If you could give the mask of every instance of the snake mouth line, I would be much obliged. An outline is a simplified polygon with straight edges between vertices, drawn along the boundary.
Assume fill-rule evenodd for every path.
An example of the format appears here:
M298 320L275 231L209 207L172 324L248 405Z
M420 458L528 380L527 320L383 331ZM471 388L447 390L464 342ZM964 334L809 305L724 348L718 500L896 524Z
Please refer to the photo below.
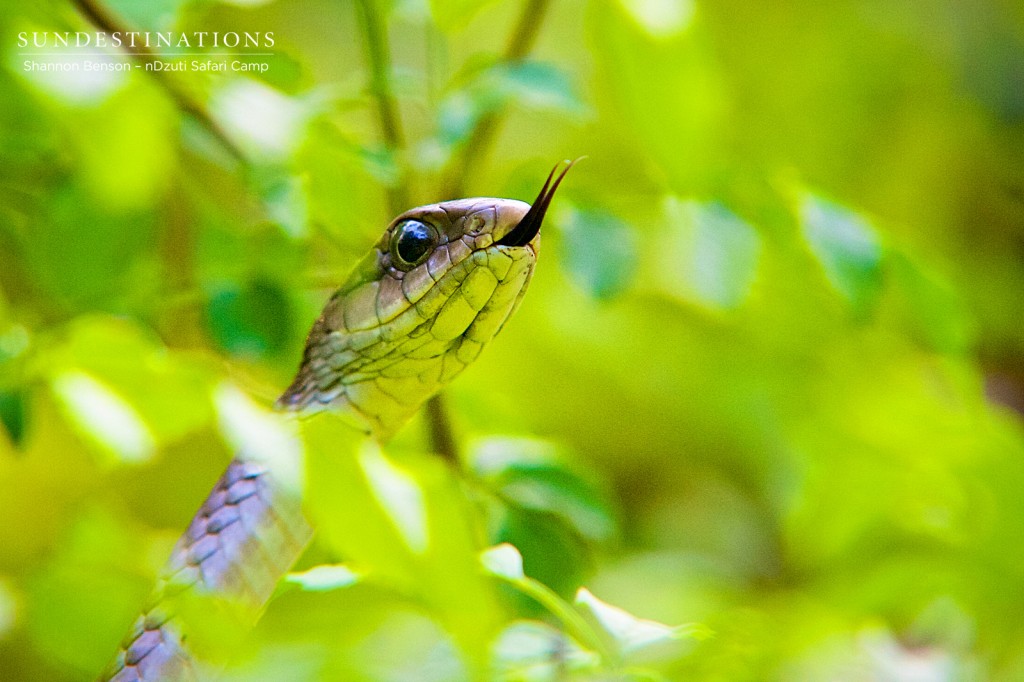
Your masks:
M495 243L501 246L521 247L527 245L539 233L547 210L555 193L563 179L570 169L584 157L580 157L572 161L563 161L556 164L550 173L541 190L528 212L515 227ZM567 164L556 179L552 180L562 163Z

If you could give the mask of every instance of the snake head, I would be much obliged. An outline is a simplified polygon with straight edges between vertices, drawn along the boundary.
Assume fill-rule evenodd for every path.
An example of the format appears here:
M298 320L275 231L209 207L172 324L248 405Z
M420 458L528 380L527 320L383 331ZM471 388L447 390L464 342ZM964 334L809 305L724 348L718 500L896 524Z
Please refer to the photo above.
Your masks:
M533 205L512 199L470 198L416 207L393 219L374 248L359 264L346 283L332 296L310 332L298 376L278 401L279 408L307 413L328 409L337 411L359 427L385 440L429 398L473 361L515 311L532 276L539 249L541 223L555 191L571 164L553 182L555 167Z

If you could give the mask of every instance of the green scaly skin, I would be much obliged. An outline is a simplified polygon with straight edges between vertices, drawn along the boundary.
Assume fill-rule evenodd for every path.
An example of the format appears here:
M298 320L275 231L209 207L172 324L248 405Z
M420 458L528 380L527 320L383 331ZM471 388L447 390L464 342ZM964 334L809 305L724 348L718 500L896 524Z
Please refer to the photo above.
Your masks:
M342 415L352 426L381 441L387 440L423 403L474 360L512 314L524 294L536 263L540 223L557 181L549 193L547 183L533 209L521 201L487 198L465 199L415 208L397 217L346 282L331 298L310 332L298 375L276 404L280 409L303 414L329 409ZM254 618L313 536L297 493L281 483L267 464L253 461L242 452L230 465L177 544L151 603L136 621L114 661L99 680L115 682L180 682L205 680L215 675L216 665L205 664L188 647L190 629L177 614L180 598L203 595L218 603L239 605ZM411 267L396 256L394 239L410 218L432 226L439 238L423 262Z

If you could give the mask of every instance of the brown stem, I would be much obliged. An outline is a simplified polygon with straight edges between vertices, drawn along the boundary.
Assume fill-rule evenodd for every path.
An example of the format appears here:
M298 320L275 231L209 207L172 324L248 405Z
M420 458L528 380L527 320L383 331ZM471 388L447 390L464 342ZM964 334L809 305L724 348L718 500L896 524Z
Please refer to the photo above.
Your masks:
M429 437L432 451L438 454L457 468L460 466L459 448L455 438L445 398L443 393L437 393L428 400L425 407L428 424Z
M399 154L404 150L404 138L396 103L391 86L391 62L386 29L375 11L373 0L360 0L356 4L356 15L362 29L366 57L370 73L369 89L376 102L377 113L383 139L392 153ZM438 394L431 397L425 405L430 441L432 450L457 467L459 462L458 448L442 396ZM407 175L403 169L401 181L388 189L388 202L391 214L396 215L408 209Z
M463 147L452 159L444 176L441 196L449 198L462 197L465 193L466 180L474 175L476 170L487 157L495 140L503 112L495 111L486 114L481 117ZM523 60L533 48L551 0L527 0L503 54L503 62L514 63Z
M504 58L508 61L517 61L523 59L532 50L549 5L549 0L528 0L521 14L515 30L512 35L505 51Z
M236 161L246 165L247 159L243 153L226 134L203 107L191 97L167 74L162 71L145 69L156 82L161 85L175 103L178 109L195 120L218 140ZM93 0L71 0L79 12L95 26L104 32L125 34L133 32L120 19ZM160 61L159 55L144 46L138 45L132 48L131 57L147 65Z
M443 177L440 198L458 198L465 194L466 181L487 156L493 144L500 122L500 112L493 112L481 117L462 150L453 159ZM551 0L526 0L503 56L504 61L513 63L525 59L534 45ZM430 398L427 404L427 412L433 449L451 462L458 462L459 456L451 422L441 393Z
M393 154L400 156L405 146L404 138L396 101L391 86L391 61L386 26L381 22L372 0L360 0L356 4L356 15L362 29L367 62L370 72L369 90L375 100L382 136L386 145ZM406 187L406 173L402 170L399 181L388 189L389 209L394 216L408 208L408 193Z

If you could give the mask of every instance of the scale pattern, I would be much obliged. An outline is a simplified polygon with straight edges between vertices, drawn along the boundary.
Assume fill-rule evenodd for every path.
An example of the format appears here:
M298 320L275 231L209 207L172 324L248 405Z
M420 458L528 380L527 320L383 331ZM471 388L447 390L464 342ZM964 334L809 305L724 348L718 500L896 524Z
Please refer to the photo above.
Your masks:
M299 500L276 485L263 465L236 459L229 465L176 545L150 606L135 622L110 668L100 679L115 682L194 682L204 678L196 662L189 654L173 611L174 596L188 590L241 602L255 612L268 600L279 578L290 568L311 538L312 532L302 515Z

